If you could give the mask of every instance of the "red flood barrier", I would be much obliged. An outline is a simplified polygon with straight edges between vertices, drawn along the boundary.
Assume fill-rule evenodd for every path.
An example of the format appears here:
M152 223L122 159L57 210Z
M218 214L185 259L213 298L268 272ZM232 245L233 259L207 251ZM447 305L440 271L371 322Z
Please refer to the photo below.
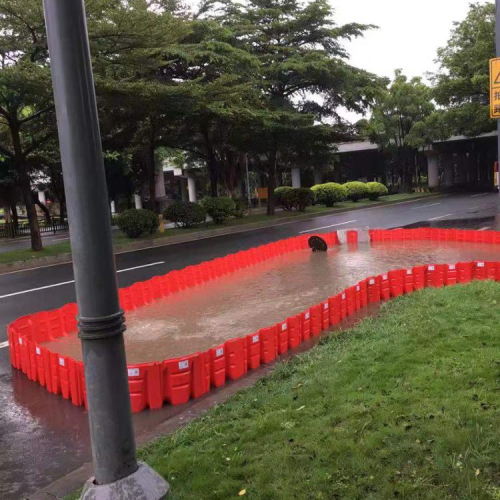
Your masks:
M302 313L254 334L229 340L205 352L192 354L186 357L128 366L128 374L132 409L135 413L147 409L159 409L166 402L170 404L182 404L193 398L198 398L208 393L211 387L221 387L229 380L235 380L264 363L271 363L280 355L299 346L302 342L319 335L369 303L374 303L427 287L439 287L469 282L473 279L484 280L500 280L500 262L475 261L452 264L435 264L395 270L365 279ZM57 310L37 313L17 319L7 327L11 364L49 392L60 395L77 406L87 405L83 363L68 356L60 355L39 344L76 332L77 305L72 302ZM302 235L187 267L119 290L120 305L127 312L183 290L194 287L249 266L292 252L308 249L308 236ZM500 244L500 233L493 231L477 231L420 228L409 230L370 230L371 242L422 240L467 242ZM334 232L321 235L330 246L339 244L338 233ZM349 231L346 238L350 244L358 241L358 231Z

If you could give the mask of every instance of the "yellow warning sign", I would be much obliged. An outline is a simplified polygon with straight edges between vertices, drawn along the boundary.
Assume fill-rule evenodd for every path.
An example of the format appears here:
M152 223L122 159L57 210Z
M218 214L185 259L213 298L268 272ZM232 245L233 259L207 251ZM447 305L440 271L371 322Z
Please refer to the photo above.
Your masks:
M500 119L500 58L495 58L490 60L490 114L491 118L496 119Z

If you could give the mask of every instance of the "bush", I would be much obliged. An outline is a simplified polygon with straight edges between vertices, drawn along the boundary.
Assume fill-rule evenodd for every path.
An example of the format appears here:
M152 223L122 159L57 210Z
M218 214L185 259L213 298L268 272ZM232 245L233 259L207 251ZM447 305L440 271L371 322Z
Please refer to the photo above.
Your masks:
M313 186L312 190L315 196L317 203L325 205L328 207L333 207L336 202L341 202L347 198L347 191L345 187L337 183L330 182L330 183L321 184Z
M236 208L236 204L231 198L225 197L219 197L215 198L211 197L205 197L201 203L206 210L208 214L213 220L215 224L223 224L232 217L234 213Z
M235 209L232 215L236 218L242 218L246 215L248 208L248 202L246 199L240 198L234 198L233 200L235 204Z
M201 223L205 222L207 213L204 207L196 203L188 202L177 202L166 208L163 214L165 218L173 222L176 227L187 228L193 227Z
M119 214L116 218L116 223L120 230L130 238L137 238L145 233L154 234L157 230L159 226L159 221L157 215L152 211L144 209L129 209Z
M347 198L354 202L358 202L359 200L367 197L368 193L367 188L365 183L357 181L352 181L354 182L349 182L343 185L347 191Z
M368 198L372 201L373 201L377 200L380 196L384 196L388 194L388 190L386 186L384 184L376 182L370 182L366 184L366 188L368 193Z
M286 211L291 211L294 207L294 188L287 186L283 186L275 189L274 193L275 197L276 204L280 206Z
M309 188L295 188L293 193L294 199L294 205L295 209L301 212L304 212L308 206L312 205L314 199L314 195L313 191Z
M314 202L314 195L311 189L307 188L295 188L287 186L283 186L275 189L275 195L276 203L282 207L286 211L290 211L294 209L302 212Z

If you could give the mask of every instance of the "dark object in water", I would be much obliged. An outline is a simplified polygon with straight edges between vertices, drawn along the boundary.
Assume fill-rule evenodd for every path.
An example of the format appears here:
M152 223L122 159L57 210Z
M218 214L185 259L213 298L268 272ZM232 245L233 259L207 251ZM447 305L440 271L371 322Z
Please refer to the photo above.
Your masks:
M313 252L319 252L317 251L326 252L328 248L327 244L324 239L318 236L311 236L308 241L309 245Z

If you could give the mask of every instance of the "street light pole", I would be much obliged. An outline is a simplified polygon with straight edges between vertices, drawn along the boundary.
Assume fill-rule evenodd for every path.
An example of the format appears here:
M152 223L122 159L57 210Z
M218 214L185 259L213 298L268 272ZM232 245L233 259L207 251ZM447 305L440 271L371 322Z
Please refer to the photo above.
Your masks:
M87 483L82 498L99 500L127 498L131 495L146 500L159 500L168 493L169 486L158 474L144 464L137 462L129 392L123 333L125 328L123 311L120 309L106 184L84 6L83 0L44 0L45 15L65 190L69 222L75 283L79 314L79 329L82 346L95 478Z

